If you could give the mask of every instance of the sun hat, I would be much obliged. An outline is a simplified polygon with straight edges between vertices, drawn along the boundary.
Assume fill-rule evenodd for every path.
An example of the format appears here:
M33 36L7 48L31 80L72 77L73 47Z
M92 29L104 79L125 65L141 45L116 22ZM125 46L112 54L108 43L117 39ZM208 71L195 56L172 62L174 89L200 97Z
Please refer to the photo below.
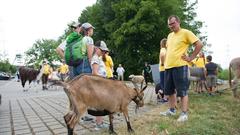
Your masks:
M81 26L81 23L78 22L74 22L68 26L71 26L69 27L76 28Z
M100 43L95 45L97 46L96 47L100 48L102 51L109 51L109 49L107 47L106 43L104 41L100 41Z
M86 30L90 28L96 29L94 28L96 27L93 27L90 23L86 22L87 23L84 23L80 26L84 29Z

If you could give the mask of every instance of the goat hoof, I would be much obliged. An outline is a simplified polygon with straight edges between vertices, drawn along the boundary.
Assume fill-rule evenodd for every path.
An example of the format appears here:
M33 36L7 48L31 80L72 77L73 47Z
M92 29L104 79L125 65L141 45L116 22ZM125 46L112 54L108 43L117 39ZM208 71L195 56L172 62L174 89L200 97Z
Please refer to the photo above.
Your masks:
M109 130L109 134L113 135L117 135L117 133L113 130Z
M130 128L128 130L129 133L134 133L134 130Z
M73 129L72 128L68 128L68 135L73 135Z

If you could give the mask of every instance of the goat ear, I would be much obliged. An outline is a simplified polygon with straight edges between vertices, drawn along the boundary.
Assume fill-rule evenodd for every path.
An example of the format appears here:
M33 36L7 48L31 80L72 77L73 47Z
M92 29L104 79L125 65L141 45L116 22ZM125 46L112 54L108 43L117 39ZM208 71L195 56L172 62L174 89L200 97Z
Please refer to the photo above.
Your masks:
M144 91L147 87L147 84L140 92L140 93Z
M50 86L55 85L61 86L68 89L69 87L69 85L67 83L57 80L53 81L52 80L52 84L50 84Z

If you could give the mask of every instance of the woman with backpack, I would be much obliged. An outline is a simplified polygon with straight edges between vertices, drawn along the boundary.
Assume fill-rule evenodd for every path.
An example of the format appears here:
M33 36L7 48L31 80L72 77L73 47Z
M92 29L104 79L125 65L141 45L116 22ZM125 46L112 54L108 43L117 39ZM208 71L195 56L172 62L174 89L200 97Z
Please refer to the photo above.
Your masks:
M94 47L94 43L92 38L90 37L93 35L93 31L94 27L89 23L83 23L81 27L82 32L83 30L84 36L81 40L82 44L81 51L83 59L81 63L77 66L74 66L73 68L73 72L74 76L75 76L79 75L83 73L92 73L92 72L90 64L93 54Z

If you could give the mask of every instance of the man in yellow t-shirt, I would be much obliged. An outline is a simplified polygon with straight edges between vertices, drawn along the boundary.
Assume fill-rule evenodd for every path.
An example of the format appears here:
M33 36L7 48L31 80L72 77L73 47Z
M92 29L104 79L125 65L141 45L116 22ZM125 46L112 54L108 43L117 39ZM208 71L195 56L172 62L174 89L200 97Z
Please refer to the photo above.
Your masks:
M63 61L62 64L59 69L61 80L64 81L67 76L67 75L69 71L68 65L64 62L66 61Z
M188 66L187 67L189 61L190 63L197 55L203 46L200 40L190 31L186 29L182 29L180 26L180 20L177 16L173 15L168 18L168 26L171 30L172 32L168 35L167 42L167 48L165 61L164 65L165 69L165 86L164 93L165 95L169 95L169 103L170 107L167 111L159 113L164 116L169 115L175 115L176 113L175 106L176 96L181 97L181 108L182 112L180 116L177 121L179 122L183 122L188 120L188 116L187 112L188 108L188 94L189 84L188 71L189 73ZM192 44L193 44L195 48L191 56L188 56L187 53L188 47Z
M49 64L45 61L43 61L42 70L42 74L43 72L42 77L42 90L47 90L48 88L47 89L48 76L52 73L52 69Z

